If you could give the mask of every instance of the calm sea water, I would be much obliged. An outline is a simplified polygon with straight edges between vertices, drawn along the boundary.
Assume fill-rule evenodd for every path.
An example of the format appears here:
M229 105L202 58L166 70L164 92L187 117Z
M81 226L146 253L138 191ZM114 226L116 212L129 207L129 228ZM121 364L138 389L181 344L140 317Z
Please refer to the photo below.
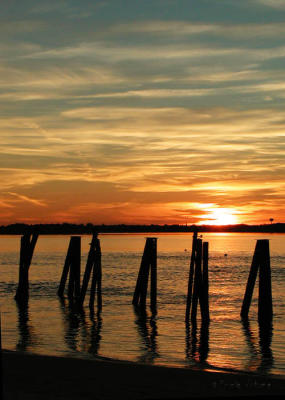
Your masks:
M136 314L132 305L132 298L145 242L145 235L100 235L102 254L102 284L103 308L100 316L90 314L87 296L83 313L77 313L70 309L68 302L61 302L56 294L70 238L66 236L39 236L30 270L30 296L28 308L20 310L13 298L17 289L20 236L0 236L0 295L2 322L2 348L52 355L89 358L104 357L164 365L200 368L206 369L210 367L278 374L285 376L285 322L284 318L285 302L285 234L243 234L204 233L202 239L209 242L209 285L211 322L207 331L201 330L198 322L197 331L186 328L184 320L190 257L191 253L192 234L157 234L158 240L158 308L156 316L152 316L148 307L146 316ZM270 239L273 304L274 310L273 331L264 335L260 333L257 321L257 283L250 311L249 325L244 326L240 319L240 311L253 253L257 239ZM82 272L84 272L91 236L82 236Z

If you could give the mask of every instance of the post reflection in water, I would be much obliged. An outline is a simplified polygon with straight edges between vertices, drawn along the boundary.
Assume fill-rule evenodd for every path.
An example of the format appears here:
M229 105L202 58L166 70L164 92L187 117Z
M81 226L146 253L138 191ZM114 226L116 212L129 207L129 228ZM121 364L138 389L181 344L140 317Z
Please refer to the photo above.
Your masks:
M157 330L156 317L156 312L152 312L150 316L147 313L146 309L141 307L134 306L134 310L136 318L135 322L138 328L138 331L142 339L143 348L142 346L143 353L138 359L139 362L153 363L156 358L159 357L158 347L156 338L158 334Z
M209 322L201 322L199 340L199 342L197 336L197 324L190 324L188 321L186 324L186 358L189 360L204 364L208 364L206 362L208 356L209 350Z
M29 322L30 321L29 314L29 309L28 302L16 302L18 311L18 322L19 340L15 348L19 351L24 351L28 349L34 342L34 334L33 329Z
M87 348L88 353L92 354L93 355L97 355L99 350L101 337L102 321L101 314L99 311L96 315L93 308L90 308L90 317L91 325L89 331L89 335L87 329L86 331L87 335L86 336L86 342L88 345L88 350Z
M79 308L72 302L67 301L64 299L60 299L61 309L63 313L65 330L64 338L68 348L74 351L84 351L97 356L100 344L102 324L102 319L99 312L95 313L93 308L90 308L90 315L89 313L90 320L87 320L85 311L83 308Z
M80 317L72 302L66 301L63 297L60 301L61 309L63 314L64 320L64 338L68 348L74 351L78 351L78 336L80 324Z
M262 373L269 373L274 363L274 359L273 354L271 349L271 345L273 333L273 327L272 323L258 323L259 335L258 346L257 341L252 330L248 319L242 319L243 329L248 347L250 356L248 368L250 370Z

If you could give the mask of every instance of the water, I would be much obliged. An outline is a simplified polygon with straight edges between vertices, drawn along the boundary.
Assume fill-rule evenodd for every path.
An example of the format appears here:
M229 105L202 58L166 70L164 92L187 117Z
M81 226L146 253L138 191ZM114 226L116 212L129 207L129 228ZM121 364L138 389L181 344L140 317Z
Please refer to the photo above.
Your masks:
M88 292L85 302L84 312L79 314L70 309L67 301L61 303L56 294L69 242L69 236L39 236L30 270L30 296L28 308L19 309L14 300L17 284L20 241L20 236L0 236L0 296L2 320L2 342L4 348L51 355L90 358L105 357L162 365L208 369L215 368L253 371L263 374L271 373L285 376L285 323L284 319L285 297L285 256L284 235L280 234L216 233L204 233L202 238L209 243L209 283L211 324L208 329L201 329L199 321L197 331L186 329L184 321L188 277L192 238L192 234L157 234L158 240L158 311L156 316L152 316L148 308L145 316L136 314L131 303L145 241L145 235L137 234L100 235L102 258L103 279L102 283L103 309L100 316L90 314L88 306ZM257 320L257 283L250 311L249 326L243 326L239 315L255 244L257 239L270 239L273 302L274 310L273 332L260 332ZM82 236L82 273L84 271L90 240L90 236Z

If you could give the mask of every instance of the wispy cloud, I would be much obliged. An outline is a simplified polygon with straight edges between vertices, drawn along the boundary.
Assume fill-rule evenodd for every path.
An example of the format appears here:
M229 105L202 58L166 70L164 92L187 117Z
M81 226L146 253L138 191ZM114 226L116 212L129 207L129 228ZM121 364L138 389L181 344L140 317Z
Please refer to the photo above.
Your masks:
M254 0L252 1L258 4L261 4L265 6L274 8L283 10L284 8L285 10L285 1L283 0Z
M31 198L27 196L12 192L8 192L6 193L14 197L15 197L21 201L27 202L32 204L35 205L42 207L47 207L47 205L44 201L32 198Z
M15 34L19 33L21 34L29 32L31 32L40 31L48 27L44 21L39 21L31 19L24 19L26 20L8 21L1 21L0 30L1 35L6 34Z
M180 21L168 21L158 20L156 21L151 21L128 23L115 26L110 29L111 32L122 33L134 33L169 36L173 37L197 35L214 35L226 37L239 38L241 39L259 37L268 37L277 36L285 33L285 28L283 23L261 23L229 24L225 23L217 24L210 23L204 24ZM264 0L263 4L268 3L269 6L285 8L284 2L276 0L276 4L273 0L271 5L270 1Z

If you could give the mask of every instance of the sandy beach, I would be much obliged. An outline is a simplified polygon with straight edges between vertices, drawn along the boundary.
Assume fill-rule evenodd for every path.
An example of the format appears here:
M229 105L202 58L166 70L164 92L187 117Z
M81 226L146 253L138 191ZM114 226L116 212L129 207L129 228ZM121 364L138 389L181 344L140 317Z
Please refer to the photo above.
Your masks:
M254 374L216 371L201 371L190 369L160 367L105 359L91 360L45 356L4 350L2 353L3 383L4 400L49 400L54 399L69 400L82 399L91 400L103 399L186 399L224 397L247 398L262 398L266 396L280 398L285 391L285 378L270 375L263 377Z

